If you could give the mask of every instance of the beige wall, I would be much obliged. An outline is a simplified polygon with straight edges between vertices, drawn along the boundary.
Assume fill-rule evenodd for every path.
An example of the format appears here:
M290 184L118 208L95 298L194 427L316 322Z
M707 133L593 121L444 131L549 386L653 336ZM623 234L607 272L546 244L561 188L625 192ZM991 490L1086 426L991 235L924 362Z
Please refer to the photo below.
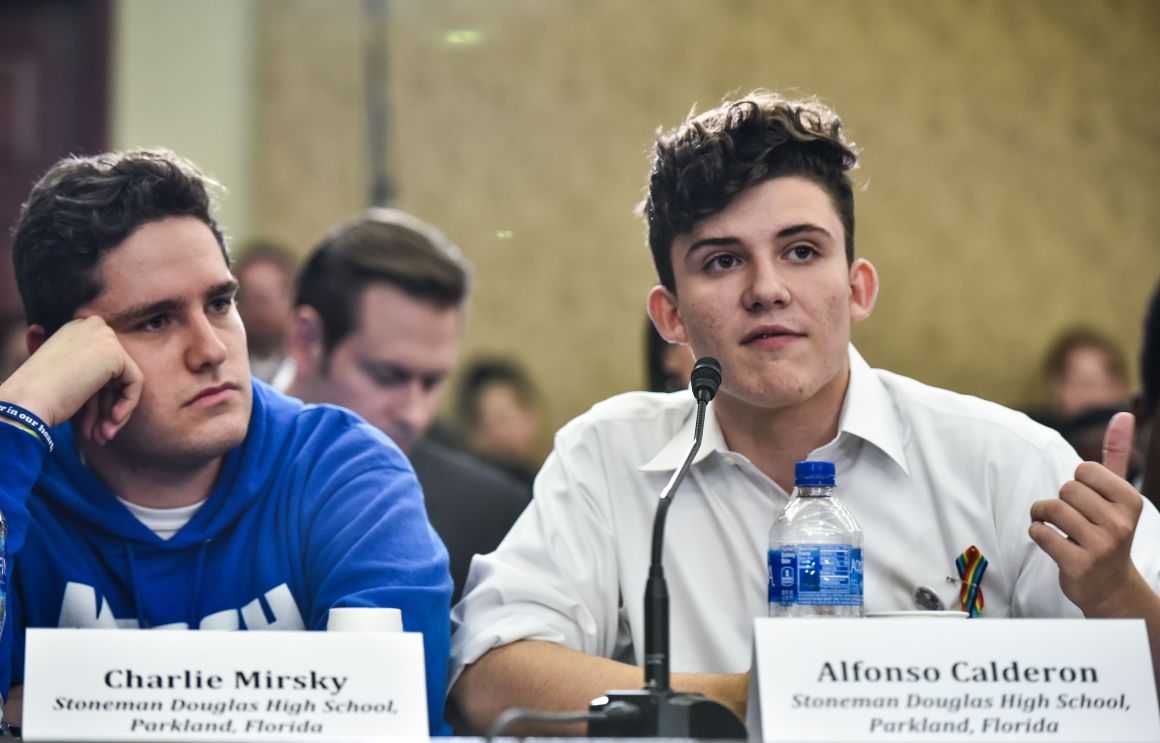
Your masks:
M1160 69L1160 4L1148 2L830 0L826 2L619 2L615 0L393 0L390 25L391 163L401 206L441 226L475 262L479 283L465 350L509 352L524 360L548 392L553 427L605 396L642 385L643 295L654 279L641 227L631 214L644 182L652 131L678 122L693 103L712 106L725 92L763 86L818 94L837 108L864 154L858 198L858 250L877 264L883 279L878 309L854 336L868 361L944 386L1017 405L1034 392L1037 365L1053 333L1072 322L1086 322L1115 336L1134 358L1144 302L1160 275L1160 102L1154 73ZM329 225L362 207L366 176L360 45L366 33L361 1L275 0L262 3L259 16L253 223L258 231L305 251Z
M253 185L253 90L256 0L120 0L115 5L112 79L112 148L167 147L193 160L228 188L219 208L219 219L237 243L250 239Z

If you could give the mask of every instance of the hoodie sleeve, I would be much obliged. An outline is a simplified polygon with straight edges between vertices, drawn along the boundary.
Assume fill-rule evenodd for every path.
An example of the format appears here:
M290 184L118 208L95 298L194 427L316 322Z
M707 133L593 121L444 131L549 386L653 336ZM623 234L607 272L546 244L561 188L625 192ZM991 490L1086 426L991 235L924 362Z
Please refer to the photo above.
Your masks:
M313 598L306 621L309 629L324 629L329 608L337 606L395 607L401 610L405 630L423 633L430 733L449 734L443 715L449 647L449 616L452 587L446 550L427 519L420 487L411 467L398 449L375 431L360 425L337 437L327 454L334 467L316 466L311 490L322 495L308 524L306 571ZM368 433L379 441L367 441Z
M23 545L29 524L28 497L43 467L47 452L40 440L13 426L0 423L0 459L5 469L5 477L0 478L0 509L7 523L7 554L3 555L4 567L2 582L3 596L6 603L6 617L0 638L0 691L6 699L13 679L18 638L22 645L23 629L15 626L19 621L20 611L16 602L18 597L13 590L12 572L18 562L15 558Z

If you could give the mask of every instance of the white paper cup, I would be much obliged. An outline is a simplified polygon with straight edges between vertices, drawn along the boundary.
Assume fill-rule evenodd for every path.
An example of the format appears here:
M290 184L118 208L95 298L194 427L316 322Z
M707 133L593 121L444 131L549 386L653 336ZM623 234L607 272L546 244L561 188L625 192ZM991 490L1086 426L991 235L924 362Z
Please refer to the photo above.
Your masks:
M362 607L332 607L328 612L327 631L386 632L403 632L403 627L401 610L396 608Z
M867 613L865 616L871 618L932 618L955 619L965 619L969 617L968 613L964 611L950 610L939 611L925 610L915 610L911 611L892 611Z

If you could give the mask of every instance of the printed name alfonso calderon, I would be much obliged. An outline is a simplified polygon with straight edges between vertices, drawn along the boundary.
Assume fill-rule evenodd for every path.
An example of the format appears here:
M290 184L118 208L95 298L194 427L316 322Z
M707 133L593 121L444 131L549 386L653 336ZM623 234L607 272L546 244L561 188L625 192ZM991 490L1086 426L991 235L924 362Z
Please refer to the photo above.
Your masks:
M939 682L944 676L959 682L980 683L1069 683L1096 684L1100 681L1096 668L1088 666L1039 666L1022 663L1016 660L979 662L957 661L944 668L935 665L921 666L915 665L905 666L871 665L861 661L843 661L836 662L826 661L821 665L817 678L817 682L858 683L898 683Z

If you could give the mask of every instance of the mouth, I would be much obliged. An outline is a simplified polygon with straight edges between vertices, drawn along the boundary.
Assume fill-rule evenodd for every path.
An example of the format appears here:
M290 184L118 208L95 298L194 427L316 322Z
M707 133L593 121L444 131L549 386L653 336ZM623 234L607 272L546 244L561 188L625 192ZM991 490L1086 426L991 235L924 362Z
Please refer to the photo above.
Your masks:
M781 326L761 326L753 330L742 338L741 345L767 345L771 344L782 345L798 338L805 337L804 333L797 332Z
M223 384L204 389L185 403L186 407L196 406L197 407L205 407L214 405L229 400L238 390L238 385L231 383L223 383Z

